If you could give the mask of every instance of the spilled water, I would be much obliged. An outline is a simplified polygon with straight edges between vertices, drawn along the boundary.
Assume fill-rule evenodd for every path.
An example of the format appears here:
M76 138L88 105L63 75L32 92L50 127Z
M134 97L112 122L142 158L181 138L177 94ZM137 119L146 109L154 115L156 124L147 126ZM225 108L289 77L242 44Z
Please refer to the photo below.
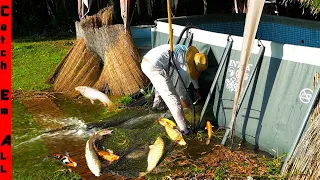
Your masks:
M45 132L37 136L24 141L19 143L19 144L13 146L14 148L18 148L22 145L28 144L41 139L45 139L46 143L52 145L59 151L63 150L66 146L70 147L74 148L80 146L77 144L83 144L84 140L92 135L96 130L95 128L89 129L87 129L87 125L81 120L75 117L70 117L72 118L65 118L60 120L58 119L44 119L45 121L53 123L57 123L62 125L62 128L57 130L52 130L48 132Z

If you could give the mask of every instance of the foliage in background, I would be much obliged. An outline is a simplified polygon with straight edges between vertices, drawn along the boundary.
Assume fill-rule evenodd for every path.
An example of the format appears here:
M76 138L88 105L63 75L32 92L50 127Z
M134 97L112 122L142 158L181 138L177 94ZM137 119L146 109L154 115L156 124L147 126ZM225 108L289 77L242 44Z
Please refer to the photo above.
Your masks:
M13 38L24 37L32 37L36 38L41 37L55 37L53 36L66 37L75 34L74 21L77 20L77 0L32 0L28 1L14 0L12 1L13 7Z
M310 8L312 13L315 15L319 13L320 11L320 0L298 0L303 8ZM294 2L294 0L282 0L282 4L283 4L287 5L289 1L290 2Z

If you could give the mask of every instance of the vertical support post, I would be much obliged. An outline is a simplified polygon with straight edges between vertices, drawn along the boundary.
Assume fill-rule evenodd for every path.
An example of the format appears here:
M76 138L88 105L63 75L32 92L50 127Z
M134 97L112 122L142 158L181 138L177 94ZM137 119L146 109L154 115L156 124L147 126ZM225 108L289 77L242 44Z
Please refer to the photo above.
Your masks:
M258 54L258 59L253 71L243 92L237 105L236 115L235 115L237 118L238 113L243 101L249 86L250 86L251 82L256 71L259 66L261 66L261 64L265 50L265 46L263 46L262 43L259 51ZM226 131L223 139L221 143L223 145L225 145L227 138L230 132L230 129L226 129ZM233 141L234 133L232 133L232 143L233 145Z
M228 55L231 49L233 41L229 36L226 48L222 57L217 71L214 79L211 86L210 90L208 94L204 105L201 112L199 121L196 128L194 129L197 131L199 129L203 119L204 115L205 112L208 104L211 98L213 91L214 90L218 80L220 74L224 65L227 60Z

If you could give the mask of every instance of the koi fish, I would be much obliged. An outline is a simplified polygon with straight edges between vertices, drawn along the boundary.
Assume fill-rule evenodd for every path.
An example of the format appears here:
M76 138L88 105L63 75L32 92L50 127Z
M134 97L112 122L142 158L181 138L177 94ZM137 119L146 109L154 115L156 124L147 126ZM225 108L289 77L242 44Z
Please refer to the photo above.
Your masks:
M63 154L58 153L52 154L49 156L47 157L52 157L57 159L62 163L67 166L72 167L76 167L77 165L77 163L72 160L69 155L68 152L65 152L65 155Z
M205 130L206 129L208 133L208 137L206 141L206 145L208 145L210 142L212 135L212 127L213 127L210 122L211 121L207 121L206 124Z
M154 144L149 146L149 152L147 160L148 164L146 172L144 172L140 173L140 177L144 176L148 173L152 171L157 165L161 158L164 152L164 144L165 146L163 139L160 137L158 137L154 143Z
M96 147L95 143L93 141L93 147L96 152L97 152L98 156L99 156L108 161L111 163L114 161L118 160L119 158L119 156L115 154L114 154L112 150L108 149L106 151L100 150ZM99 132L96 132L100 134L99 136L102 137L100 136L108 134L108 132L104 130L103 130ZM100 137L95 138L97 139Z
M175 122L166 118L161 118L157 121L162 125L165 126L165 124L163 123L165 123L169 124L172 128L176 128L176 126L177 126Z
M97 177L101 175L101 163L94 149L94 141L102 137L103 135L110 134L114 131L112 130L103 129L103 130L98 131L86 142L85 155L87 165L91 172Z
M113 111L112 110L115 106L115 104L109 99L107 95L103 93L96 89L86 86L77 86L79 87L75 87L75 90L80 92L83 96L89 99L92 104L94 104L94 100L98 100L103 103L104 106L108 106L109 107L109 111Z
M170 125L168 124L170 123L161 123L163 124L159 123L164 126L167 133L170 139L172 140L178 144L182 146L186 145L185 139L184 141L182 134L181 133L181 132L176 129L175 129Z

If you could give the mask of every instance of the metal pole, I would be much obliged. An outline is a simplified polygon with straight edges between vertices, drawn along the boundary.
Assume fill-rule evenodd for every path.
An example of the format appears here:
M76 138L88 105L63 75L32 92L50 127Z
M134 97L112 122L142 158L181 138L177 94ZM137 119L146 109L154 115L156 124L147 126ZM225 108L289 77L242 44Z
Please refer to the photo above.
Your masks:
M237 105L236 113L236 117L237 117L239 110L242 104L247 91L250 85L254 75L258 67L259 66L260 66L262 61L265 50L265 48L261 43L260 51L259 49L258 55L258 59L253 71L243 92ZM228 134L229 136L230 129L228 128L225 133L224 137L221 143L223 145L224 145L227 139ZM233 141L234 133L232 133L232 143ZM231 146L232 148L232 145Z
M300 140L305 128L309 118L312 112L314 106L316 102L318 96L320 92L320 82L318 82L316 90L312 97L311 102L310 100L309 106L307 110L306 114L303 120L297 135L288 154L285 160L281 170L281 173L284 173L284 171L290 158L291 158L293 153L296 148L299 141Z
M226 61L228 55L231 49L233 41L229 35L227 44L226 49L226 50L223 55L220 62L217 72L213 81L212 85L208 94L204 105L202 109L199 121L197 125L196 132L199 129L203 119L204 114L206 110L208 104L211 98L213 91L214 90L217 83L218 78Z

